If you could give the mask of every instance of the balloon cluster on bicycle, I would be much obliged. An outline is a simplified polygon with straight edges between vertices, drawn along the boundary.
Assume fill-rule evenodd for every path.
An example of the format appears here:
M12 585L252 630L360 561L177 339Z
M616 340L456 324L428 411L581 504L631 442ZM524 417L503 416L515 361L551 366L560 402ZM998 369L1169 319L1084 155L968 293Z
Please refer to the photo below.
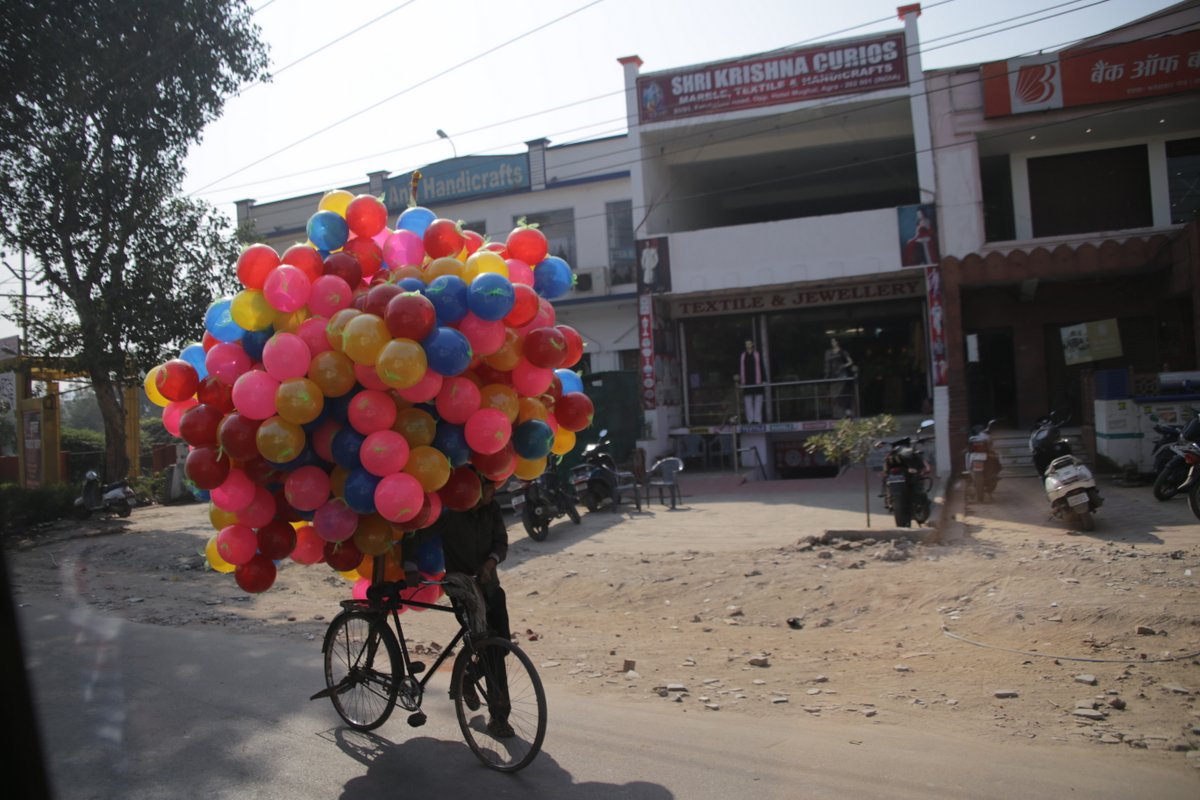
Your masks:
M375 197L338 190L326 193L306 226L309 241L279 253L263 243L248 246L235 264L241 291L212 303L205 314L203 339L145 375L144 391L160 407L165 428L190 446L183 472L199 499L209 501L214 534L206 548L208 563L219 572L231 572L245 592L263 592L273 584L279 560L328 564L363 591L379 558L390 581L404 575L398 546L405 533L429 526L444 509L469 510L481 497L480 475L500 484L513 474L528 481L543 473L549 453L565 454L575 446L575 434L592 424L593 406L573 368L582 357L583 339L571 326L557 324L551 301L572 291L574 276L566 261L549 254L546 236L522 220L503 242L492 242L420 206L408 207L389 230L386 206Z

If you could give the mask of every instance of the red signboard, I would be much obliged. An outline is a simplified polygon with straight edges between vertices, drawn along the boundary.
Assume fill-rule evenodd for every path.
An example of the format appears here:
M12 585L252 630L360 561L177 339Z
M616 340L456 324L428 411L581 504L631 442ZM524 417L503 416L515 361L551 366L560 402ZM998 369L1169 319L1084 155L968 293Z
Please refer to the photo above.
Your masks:
M671 316L675 319L761 311L780 311L795 308L913 298L920 297L924 289L921 279L907 274L874 282L842 286L812 287L800 287L695 299L680 299L673 303Z
M985 116L994 117L1156 96L1200 89L1200 30L1097 48L1081 49L981 65Z
M653 300L650 295L642 294L639 298L639 331L638 336L640 357L639 384L643 410L654 410L657 406L657 387L655 365Z
M907 85L905 36L902 32L782 51L638 77L639 119L642 124L823 98Z

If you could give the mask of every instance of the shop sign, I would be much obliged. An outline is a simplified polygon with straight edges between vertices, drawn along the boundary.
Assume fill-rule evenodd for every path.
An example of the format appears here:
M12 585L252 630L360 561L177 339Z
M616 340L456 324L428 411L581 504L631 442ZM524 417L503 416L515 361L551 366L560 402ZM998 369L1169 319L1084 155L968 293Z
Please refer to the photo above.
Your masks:
M684 427L671 429L669 435L683 435L688 434L707 435L712 434L783 433L812 432L831 430L835 427L835 422L830 420L813 420L807 421L764 423L733 425L717 425Z
M673 303L673 317L677 319L727 314L785 310L838 304L914 298L922 296L924 289L923 276L910 277L906 276L874 283L820 288L793 288L708 298L678 300Z
M24 488L39 488L42 484L42 463L41 410L32 410L23 412L22 423L22 430L24 438L24 457L25 477Z
M1064 352L1064 363L1069 366L1088 362L1121 357L1123 353L1116 319L1108 319L1061 327L1060 334Z
M655 370L654 331L653 301L651 295L643 294L638 297L639 307L639 332L638 336L640 357L639 378L639 387L643 410L654 410L657 405L657 394Z
M1171 94L1200 88L1200 30L1158 37L1104 47L1082 49L989 63L981 66L985 117L995 117Z
M642 124L790 103L908 85L905 39L903 31L890 34L775 52L646 75L638 78L639 119Z
M530 185L528 153L512 155L484 156L471 156L435 163L420 170L421 176L417 190L417 205L432 205L528 189ZM409 204L413 172L409 172L384 180L385 202L388 208L406 208Z

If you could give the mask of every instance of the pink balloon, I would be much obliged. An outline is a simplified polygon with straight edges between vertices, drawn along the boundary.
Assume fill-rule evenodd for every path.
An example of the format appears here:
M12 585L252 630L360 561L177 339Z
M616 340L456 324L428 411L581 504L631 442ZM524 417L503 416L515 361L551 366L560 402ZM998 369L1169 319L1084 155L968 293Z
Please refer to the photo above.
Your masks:
M412 231L401 229L390 234L381 246L385 263L388 267L393 268L408 265L421 265L425 255L423 239Z
M443 376L429 368L418 383L405 389L398 390L398 394L404 399L414 403L422 403L430 400L437 396L441 389L444 381Z
M383 477L377 485L374 494L376 511L387 520L396 523L401 523L412 519L421 511L425 496L419 481L408 473L398 472Z
M365 435L391 428L396 419L397 413L396 406L390 395L381 390L362 390L352 398L348 408L348 418L352 427L361 434Z
M228 564L239 565L249 562L254 556L257 550L257 538L254 531L248 526L241 524L235 524L226 527L217 534L216 545L219 554Z
M388 391L391 387L380 379L374 366L370 366L356 363L354 366L354 370L358 383L368 389L383 391Z
M350 538L354 533L358 524L358 514L346 504L343 499L334 497L314 511L313 527L318 535L327 542L340 542Z
M289 378L304 377L307 373L312 355L306 342L298 335L286 332L276 332L266 343L263 349L262 362L267 371L272 377L281 382Z
M240 512L249 506L254 499L257 487L250 477L240 468L235 467L230 469L225 481L211 492L211 499L214 505L225 511L236 513Z
M366 578L360 578L353 583L352 592L352 598L356 600L367 600L367 589L371 586L371 581Z
M319 537L311 525L305 525L296 530L297 538L296 545L290 556L294 562L308 565L317 563L323 559L325 540Z
M473 451L483 454L493 454L499 452L511 437L512 426L504 412L494 408L481 408L473 413L466 422L464 431L467 444Z
M458 329L467 339L470 344L475 355L482 356L490 355L498 351L505 342L506 326L502 320L492 321L484 320L469 312L458 324Z
M238 523L254 528L260 528L266 525L274 519L277 511L275 498L263 485L256 485L253 497L249 505L237 513L237 519Z
M536 367L523 358L512 371L512 384L519 394L528 397L535 397L541 395L549 388L554 376L553 370Z
M287 313L294 312L305 306L311 293L312 284L307 274L302 270L294 266L283 264L270 271L265 280L263 288L263 296L269 305L279 311Z
M444 421L454 424L464 424L473 413L479 409L481 402L481 394L479 388L469 379L462 377L452 377L444 379L441 391L437 395L436 406L439 414Z
M364 469L374 475L383 477L398 472L403 469L409 459L409 446L404 436L393 430L387 429L373 432L367 436L360 448L360 460Z
M328 473L315 465L306 465L295 470L289 474L284 483L284 496L290 506L298 511L315 511L328 501L330 492L330 479Z
M551 327L555 325L556 319L556 313L550 302L542 297L538 297L539 308L532 321L527 325L517 329L518 334L523 338L531 331L540 327Z
M232 394L233 403L240 414L254 420L264 420L276 414L275 394L281 382L263 370L255 370L242 374L233 385Z
M505 259L508 267L510 282L524 284L531 287L534 285L534 277L532 268L525 262L514 258Z
M180 401L172 401L163 409L162 416L164 427L172 436L179 438L181 433L180 424L182 417L187 411L199 404L197 399L193 397Z
M205 366L209 375L215 376L221 383L232 386L240 376L251 369L253 363L251 358L244 350L240 344L223 342L215 345L205 354Z
M314 314L328 318L333 316L336 312L350 306L353 300L352 289L344 279L336 275L327 274L322 276L313 282L309 300L309 308Z
M309 347L310 359L320 353L333 349L328 340L326 329L328 321L324 316L314 316L304 321L297 329L296 333L305 343Z
M388 229L385 224L385 227L371 237L375 244L382 248L387 240L391 236L392 231Z

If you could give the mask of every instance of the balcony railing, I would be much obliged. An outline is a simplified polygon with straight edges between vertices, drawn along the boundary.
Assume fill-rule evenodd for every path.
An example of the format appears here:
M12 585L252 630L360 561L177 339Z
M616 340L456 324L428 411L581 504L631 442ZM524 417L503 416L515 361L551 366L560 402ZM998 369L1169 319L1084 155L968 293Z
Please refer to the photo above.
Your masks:
M858 378L846 378L775 382L763 384L763 423L790 423L837 419L847 416L858 416L860 408ZM743 388L739 386L736 391L736 405L732 406L728 400L720 402L688 402L687 419L690 426L748 425Z

